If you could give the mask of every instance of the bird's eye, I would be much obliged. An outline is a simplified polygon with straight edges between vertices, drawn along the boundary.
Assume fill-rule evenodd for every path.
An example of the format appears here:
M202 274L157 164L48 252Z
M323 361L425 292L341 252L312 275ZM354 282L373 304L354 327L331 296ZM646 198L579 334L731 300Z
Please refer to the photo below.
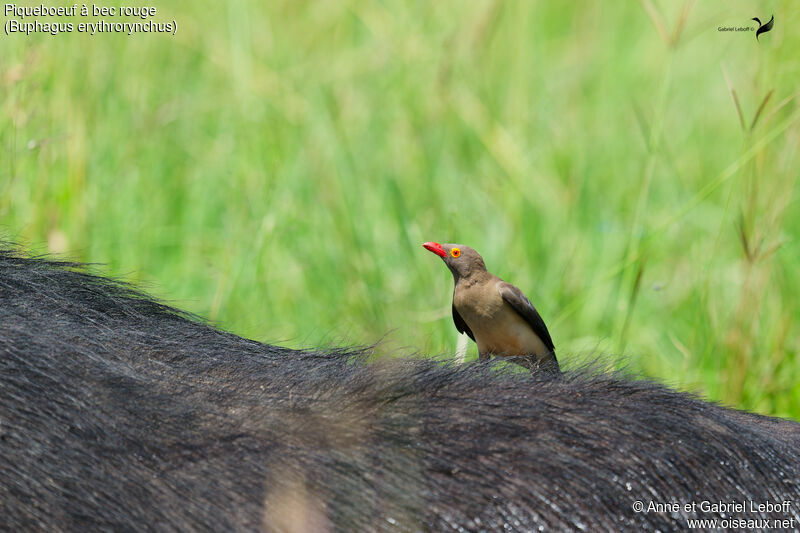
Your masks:
M461 252L459 248L453 248L450 253L452 257L457 258L461 255Z

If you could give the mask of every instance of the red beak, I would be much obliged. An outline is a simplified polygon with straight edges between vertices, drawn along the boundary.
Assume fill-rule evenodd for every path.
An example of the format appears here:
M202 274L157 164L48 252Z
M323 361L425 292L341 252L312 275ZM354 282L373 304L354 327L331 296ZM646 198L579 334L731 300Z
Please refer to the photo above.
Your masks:
M444 258L448 255L443 248L440 243L434 242L423 242L423 247L432 252L438 255L443 258Z

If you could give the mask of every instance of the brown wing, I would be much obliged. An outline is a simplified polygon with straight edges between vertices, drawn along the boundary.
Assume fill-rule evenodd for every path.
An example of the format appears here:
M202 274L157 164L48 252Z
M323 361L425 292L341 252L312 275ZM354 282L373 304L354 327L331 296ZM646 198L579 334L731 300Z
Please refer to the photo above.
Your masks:
M543 320L535 308L525 295L517 287L506 282L503 282L498 285L498 289L503 299L527 322L549 350L555 355L554 344Z
M453 319L457 330L461 333L466 333L474 342L475 339L473 334L464 320L460 315L457 310L453 303L452 308Z

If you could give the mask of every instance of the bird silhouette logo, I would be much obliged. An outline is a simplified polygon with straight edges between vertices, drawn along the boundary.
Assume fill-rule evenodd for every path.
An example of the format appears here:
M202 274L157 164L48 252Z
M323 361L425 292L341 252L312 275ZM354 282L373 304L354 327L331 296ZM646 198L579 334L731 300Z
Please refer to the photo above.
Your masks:
M774 14L766 24L762 24L758 17L751 19L755 21L759 24L758 30L757 28L756 34L757 42L759 39L759 35L768 32L773 28L774 22Z

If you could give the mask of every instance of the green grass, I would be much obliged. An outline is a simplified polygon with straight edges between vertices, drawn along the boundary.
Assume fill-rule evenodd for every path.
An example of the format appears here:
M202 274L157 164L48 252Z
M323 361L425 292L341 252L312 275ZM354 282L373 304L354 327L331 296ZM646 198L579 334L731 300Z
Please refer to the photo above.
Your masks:
M458 337L450 317L451 276L438 259L421 248L422 241L462 242L481 251L491 271L521 287L538 307L552 331L563 366L599 355L657 380L737 407L800 419L800 209L798 205L800 10L789 0L756 7L750 2L578 2L316 2L241 0L221 3L161 2L157 20L178 20L178 35L0 35L0 232L25 245L107 265L107 271L146 285L155 294L245 336L293 347L383 341L381 353L453 354ZM754 33L717 32L719 26L744 25L775 12L775 29L756 42Z

